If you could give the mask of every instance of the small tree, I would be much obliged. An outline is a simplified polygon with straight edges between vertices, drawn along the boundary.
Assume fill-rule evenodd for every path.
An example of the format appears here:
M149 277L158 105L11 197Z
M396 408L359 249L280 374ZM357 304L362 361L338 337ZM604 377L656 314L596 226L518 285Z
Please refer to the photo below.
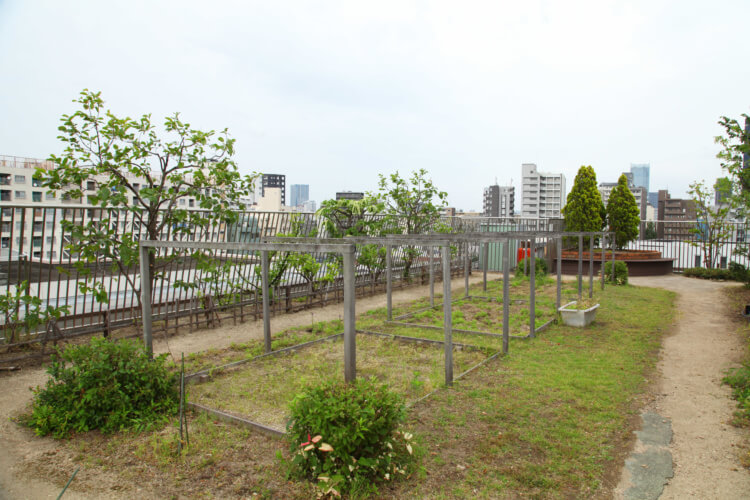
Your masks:
M609 224L609 230L614 232L618 249L624 248L629 242L634 240L638 237L640 220L640 213L634 197L628 186L627 179L624 174L619 177L617 186L613 188L608 201L607 208L607 217Z
M315 213L323 219L323 225L329 237L335 238L347 236L380 235L384 221L382 214L385 205L374 196L369 195L360 200L352 200L348 199L338 200L333 199L322 201L320 209Z
M565 220L566 230L573 232L588 232L601 231L605 225L606 219L606 211L598 189L595 171L591 166L581 166L575 178L573 187L568 195L566 204L562 211Z
M716 207L712 206L715 192L707 188L703 181L692 183L688 192L695 204L698 221L697 227L691 230L697 237L697 241L691 241L692 245L701 248L705 267L710 268L716 267L724 242L732 236L733 228L728 220L734 202L731 196L727 197L726 202Z
M721 165L730 175L733 181L739 185L739 189L735 190L734 195L740 199L742 207L746 208L750 206L750 116L746 114L741 115L744 120L745 127L741 126L738 120L722 116L718 123L725 129L725 135L715 137L715 142L723 147L717 156L721 161Z
M447 193L439 190L427 176L428 172L424 169L418 169L407 179L401 177L398 172L387 176L380 175L379 188L379 195L384 204L387 215L392 219L388 227L388 231L406 234L422 234L443 229L439 223L440 217L440 209L447 206ZM412 264L419 254L418 250L412 246L407 246L404 250L404 276L408 277Z
M643 239L648 240L653 240L657 238L657 234L655 224L653 221L650 221L645 224Z
M104 260L137 290L135 275L127 272L138 265L138 238L157 240L169 232L173 238L190 235L198 228L207 229L216 224L229 225L237 219L236 209L243 207L238 199L252 189L254 176L241 176L233 159L235 140L229 137L226 129L217 136L214 131L205 132L192 128L175 113L164 121L164 139L159 137L149 114L138 119L120 118L104 108L104 103L99 92L84 90L76 101L82 108L71 115L62 115L59 139L67 145L62 155L49 157L58 167L53 170L36 172L35 177L52 191L62 190L68 199L86 199L92 206L102 208L100 218L82 224L63 221L63 229L71 235L69 250L79 255L78 269L83 275L90 274L85 264ZM93 292L99 302L108 302L108 296L101 282L80 284L81 293ZM149 256L150 274L154 282L158 271L169 263L168 259L157 260L152 252ZM119 223L120 213L131 213L134 228L132 232L123 231ZM179 202L187 198L194 199L198 210L190 210ZM90 182L96 190L90 194L85 192Z

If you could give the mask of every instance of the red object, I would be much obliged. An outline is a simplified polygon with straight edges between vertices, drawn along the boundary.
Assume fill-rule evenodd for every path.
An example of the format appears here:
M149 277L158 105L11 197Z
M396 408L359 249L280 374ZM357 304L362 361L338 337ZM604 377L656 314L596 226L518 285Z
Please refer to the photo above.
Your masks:
M517 263L518 263L525 257L530 257L531 251L530 253L530 248L518 248L517 257Z

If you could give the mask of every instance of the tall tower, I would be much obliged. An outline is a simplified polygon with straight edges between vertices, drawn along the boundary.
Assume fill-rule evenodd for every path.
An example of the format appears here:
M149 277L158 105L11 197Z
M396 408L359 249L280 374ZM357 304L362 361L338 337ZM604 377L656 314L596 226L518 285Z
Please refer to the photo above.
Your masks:
M639 187L644 187L648 193L649 188L650 176L650 164L648 163L639 164L631 163L630 170L632 174L632 182L634 186Z

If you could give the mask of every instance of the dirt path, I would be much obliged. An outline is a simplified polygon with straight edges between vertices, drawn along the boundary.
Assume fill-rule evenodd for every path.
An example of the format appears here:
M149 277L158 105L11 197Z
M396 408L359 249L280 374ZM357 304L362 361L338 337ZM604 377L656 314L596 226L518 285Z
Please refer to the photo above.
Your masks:
M634 285L660 287L677 292L678 319L675 333L664 340L658 371L660 375L656 396L648 409L671 421L673 433L672 443L669 447L674 465L674 476L665 487L661 499L737 499L750 497L750 475L740 464L738 445L747 439L747 432L729 425L736 403L730 399L730 390L720 382L726 368L739 364L744 348L742 339L735 334L736 325L725 312L726 299L722 287L738 285L731 283L720 283L672 275L667 277L632 278ZM622 496L629 479L625 472L617 496Z
M28 368L19 373L3 373L0 378L0 500L56 498L75 467L72 463L59 469L69 471L59 477L42 479L24 472L24 464L43 454L56 455L56 442L50 438L38 439L9 419L22 412L31 399L30 388L43 384L47 377L42 368L32 369ZM231 325L231 319L224 327L181 334L166 341L156 332L154 339L154 351L158 353L170 351L177 358L182 351L186 354L214 348L221 349L229 346L233 343L263 338L263 322L248 321L242 324ZM343 319L343 302L320 308L271 318L271 331L278 331L294 326L308 325L313 322ZM429 295L429 286L419 286L393 291L393 305L409 302ZM366 311L386 306L385 293L373 297L357 298L356 313L360 314ZM73 488L65 492L65 500L103 498L100 494L90 497ZM111 483L117 479L106 473L101 473L96 479L103 483ZM453 291L463 290L464 277L452 280ZM131 491L121 496L110 492L108 498L130 498L139 493ZM481 282L481 274L473 274L469 283ZM442 293L442 283L436 283L436 294ZM78 474L92 474L89 470Z

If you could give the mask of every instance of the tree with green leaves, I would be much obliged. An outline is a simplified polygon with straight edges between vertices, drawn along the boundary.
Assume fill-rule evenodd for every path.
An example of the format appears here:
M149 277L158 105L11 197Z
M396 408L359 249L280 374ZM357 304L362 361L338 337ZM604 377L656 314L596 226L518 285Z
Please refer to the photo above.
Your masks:
M566 231L575 232L589 232L600 231L604 228L606 221L606 211L598 189L595 171L591 166L581 166L575 178L573 187L568 195L566 204L562 211L565 221Z
M368 195L360 200L344 199L340 200L331 199L323 201L320 208L316 214L323 219L323 225L329 237L336 238L348 236L377 236L381 234L384 221L382 215L384 208L384 203L372 195Z
M723 127L725 131L724 135L716 136L714 141L723 148L716 156L721 160L721 166L730 174L732 182L738 183L739 187L734 194L745 208L750 207L750 116L745 113L740 116L744 119L744 128L738 120L723 116L719 120L719 125Z
M623 174L618 178L618 183L612 190L606 208L609 225L609 230L615 233L616 244L618 249L625 248L629 242L634 240L638 237L640 221L640 212L636 203L635 198L628 186L627 177Z
M138 265L138 239L158 240L166 236L177 239L184 235L200 240L208 236L194 232L232 224L237 218L237 208L244 209L239 198L251 191L256 176L241 176L234 160L235 140L230 138L226 129L219 133L194 129L177 114L165 118L163 131L159 133L149 113L138 118L119 117L105 108L100 92L84 90L75 102L81 107L77 112L62 116L59 139L66 145L63 154L50 156L57 169L36 171L35 178L52 191L63 191L63 198L84 201L101 210L99 216L83 222L63 221L64 230L71 236L70 251L78 255L79 273L90 274L86 263L105 261L137 290L136 276L132 272ZM108 302L108 296L102 282L88 281L80 284L80 293L93 293L99 302ZM152 281L169 262L169 258L157 260L152 252L148 258ZM131 216L133 231L124 231L119 223L122 213ZM193 199L193 209L185 202Z
M723 245L733 234L733 226L728 220L734 207L734 199L731 195L731 189L726 201L718 206L712 206L715 198L715 191L707 188L704 181L692 183L688 192L694 202L698 221L696 227L691 230L697 237L697 241L691 241L691 245L701 248L705 267L712 268L717 266ZM720 188L726 188L726 186L719 183Z
M424 168L412 172L411 177L403 178L396 172L387 176L380 175L379 186L379 197L385 205L385 211L389 219L387 230L392 233L407 234L423 234L433 231L447 231L440 221L441 209L447 206L447 193L438 189L431 179L427 177L428 173ZM404 250L404 267L403 276L408 277L413 263L419 255L418 249L412 246L407 246Z

